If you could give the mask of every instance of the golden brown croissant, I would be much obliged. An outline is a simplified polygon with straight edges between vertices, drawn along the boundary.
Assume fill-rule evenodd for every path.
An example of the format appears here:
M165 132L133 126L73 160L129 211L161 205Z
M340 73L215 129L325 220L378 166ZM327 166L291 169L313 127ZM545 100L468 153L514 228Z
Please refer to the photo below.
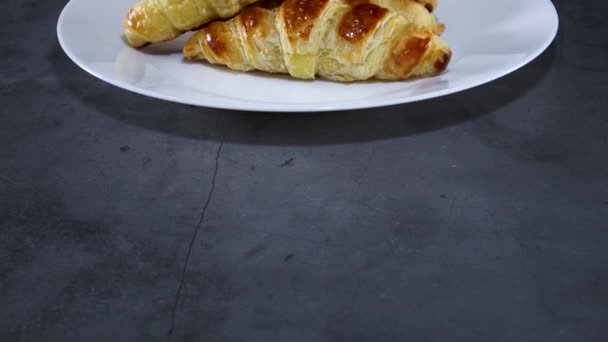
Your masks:
M193 34L184 47L185 58L206 60L211 63L225 65L232 69L245 71L258 70L275 73L288 73L295 78L312 79L316 76L337 81L352 81L373 78L388 80L401 80L414 76L430 76L442 72L450 61L451 51L445 42L427 26L410 22L406 18L411 14L398 11L405 1L420 7L428 16L428 11L417 2L406 0L286 0L278 8L268 9L253 5L231 20L214 22Z
M187 31L197 28L213 20L221 18L228 18L235 15L246 6L259 0L142 0L131 8L124 22L124 30L127 41L132 47L141 47L151 43L156 43L172 39Z

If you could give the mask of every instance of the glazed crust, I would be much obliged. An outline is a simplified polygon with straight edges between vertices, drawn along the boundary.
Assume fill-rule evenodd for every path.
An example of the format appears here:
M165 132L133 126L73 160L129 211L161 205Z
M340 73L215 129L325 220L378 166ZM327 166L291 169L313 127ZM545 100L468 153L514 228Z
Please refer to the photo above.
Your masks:
M373 78L387 80L403 80L411 77L436 75L446 69L451 57L451 51L445 42L438 35L443 29L423 5L413 0L286 0L279 7L270 9L254 5L249 7L237 16L227 21L217 21L194 33L184 47L184 57L195 60L205 60L213 64L225 65L232 69L246 71L259 70L274 73L287 73L296 78L311 79L318 77L339 81L355 81Z
M199 27L213 20L232 17L248 5L259 0L142 0L130 9L124 21L124 31L126 39L130 45L137 48L152 43L156 43L173 39L185 32Z

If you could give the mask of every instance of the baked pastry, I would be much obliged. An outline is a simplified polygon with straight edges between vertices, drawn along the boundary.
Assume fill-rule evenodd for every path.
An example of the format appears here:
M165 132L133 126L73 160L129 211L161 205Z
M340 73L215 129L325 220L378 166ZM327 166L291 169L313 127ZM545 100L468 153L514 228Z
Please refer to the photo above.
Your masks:
M431 29L436 34L441 35L444 30L444 25L438 22L429 7L432 4L437 4L437 0L373 0L371 3L390 9L396 12L410 23L427 27ZM346 1L352 4L364 2L369 2L371 1L357 0Z
M438 74L446 68L451 58L451 51L445 42L434 32L436 22L427 18L432 15L420 4L413 0L286 0L278 8L268 9L253 5L230 20L213 22L192 35L184 47L183 52L186 58L194 60L206 60L211 63L225 65L232 69L246 71L258 70L274 73L288 73L295 78L312 79L317 76L338 81L353 81L373 78L385 80L401 80L416 76L429 76ZM423 19L412 17L412 12L403 12L417 6L426 13Z
M124 33L129 44L134 47L142 47L150 43L156 43L172 39L187 31L198 28L213 20L232 17L248 5L259 0L142 0L130 9L124 21Z
M418 2L424 5L426 9L430 12L433 12L436 7L437 7L438 1L439 0L415 0Z

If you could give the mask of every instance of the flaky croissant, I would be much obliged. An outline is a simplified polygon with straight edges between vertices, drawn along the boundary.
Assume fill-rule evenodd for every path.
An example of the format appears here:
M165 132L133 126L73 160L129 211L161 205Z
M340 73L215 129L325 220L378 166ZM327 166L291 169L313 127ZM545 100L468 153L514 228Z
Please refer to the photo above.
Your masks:
M142 0L130 9L124 21L124 33L129 44L134 47L141 47L151 43L156 43L172 39L187 31L197 28L213 20L234 16L246 6L259 0Z
M253 5L231 20L214 22L193 34L183 48L185 58L206 60L211 63L225 65L232 69L245 71L258 70L274 73L288 73L295 78L312 79L316 76L337 81L353 81L374 78L386 80L402 80L414 76L428 76L440 73L447 67L451 57L451 51L445 42L429 28L430 22L423 21L427 26L408 21L409 12L401 12L403 4L407 2L429 14L425 7L414 1L403 0L286 0L278 8L268 9Z

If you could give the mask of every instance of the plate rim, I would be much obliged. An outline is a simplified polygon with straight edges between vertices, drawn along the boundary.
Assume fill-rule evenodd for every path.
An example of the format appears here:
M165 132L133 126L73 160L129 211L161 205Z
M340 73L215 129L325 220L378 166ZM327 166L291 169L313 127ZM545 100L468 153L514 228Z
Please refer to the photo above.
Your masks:
M551 30L547 38L524 58L506 68L502 68L485 74L484 76L469 82L465 82L457 86L404 98L394 98L377 101L353 102L349 101L335 102L328 104L318 104L258 103L256 107L252 107L243 101L239 100L226 101L222 103L215 101L205 101L189 99L145 89L104 75L95 71L74 52L67 43L62 32L68 12L76 1L88 1L86 0L69 0L63 8L59 16L56 27L56 32L59 44L63 51L77 66L96 78L106 83L121 89L150 98L181 104L205 108L232 110L248 112L303 113L310 112L332 112L386 107L411 103L437 98L469 90L495 81L508 75L520 69L533 61L546 51L556 38L560 26L559 17L554 3L550 0L535 0L545 2L549 7L551 14Z

